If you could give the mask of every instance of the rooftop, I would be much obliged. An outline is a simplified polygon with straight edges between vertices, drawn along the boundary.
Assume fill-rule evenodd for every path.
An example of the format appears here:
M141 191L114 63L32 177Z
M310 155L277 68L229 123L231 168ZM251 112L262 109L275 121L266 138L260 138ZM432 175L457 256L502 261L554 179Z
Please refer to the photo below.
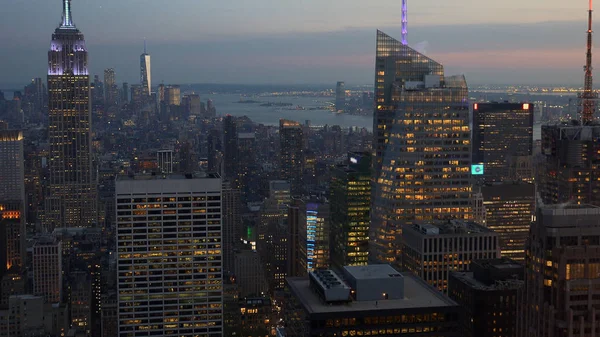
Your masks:
M157 180L175 180L198 179L215 179L221 177L216 173L197 172L193 174L141 174L131 175L121 175L117 176L117 181Z
M422 234L423 235L445 235L468 234L493 233L493 231L476 222L456 220L449 220L449 221L421 224L417 224L406 228Z
M404 274L405 284L405 297L401 299L370 301L355 301L337 305L333 305L323 302L319 296L311 289L308 278L288 278L287 281L291 291L295 294L304 307L310 314L344 312L349 312L373 310L390 310L419 308L456 306L456 303L413 275Z
M491 284L487 284L476 279L473 272L453 272L452 276L471 287L472 288L484 291L492 291L501 290L518 289L522 287L524 283L524 281L516 279L512 280L503 280L497 281Z
M378 265L358 266L345 266L344 268L348 274L352 275L355 279L359 280L366 279L380 279L392 277L398 277L402 275L388 264L376 264Z

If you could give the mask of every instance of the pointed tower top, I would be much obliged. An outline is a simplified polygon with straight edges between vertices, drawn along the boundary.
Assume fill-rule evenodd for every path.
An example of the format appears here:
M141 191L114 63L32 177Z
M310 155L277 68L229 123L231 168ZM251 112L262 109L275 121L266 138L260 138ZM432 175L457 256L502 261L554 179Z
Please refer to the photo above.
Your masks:
M74 28L75 26L73 23L72 19L71 10L71 0L62 0L63 4L63 8L62 21L60 27L63 28Z
M146 38L144 38L144 54L147 54L147 45Z

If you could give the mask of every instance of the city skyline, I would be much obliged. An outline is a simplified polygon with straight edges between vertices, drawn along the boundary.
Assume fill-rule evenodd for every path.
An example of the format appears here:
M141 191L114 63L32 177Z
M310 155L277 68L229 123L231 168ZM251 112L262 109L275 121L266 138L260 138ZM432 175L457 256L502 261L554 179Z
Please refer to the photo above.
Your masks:
M335 20L324 20L337 1L317 5L313 0L300 4L272 4L266 0L257 1L254 5L236 4L236 8L227 8L226 4L206 4L181 0L176 7L163 8L158 1L146 1L142 8L137 1L125 2L105 1L100 5L82 0L76 6L75 17L81 21L88 37L88 48L95 57L90 61L91 74L100 74L105 68L115 68L118 82L137 83L138 71L137 57L143 50L143 39L148 38L148 52L153 55L155 79L167 83L237 83L241 84L284 83L315 84L344 80L350 84L372 83L372 43L376 27L388 32L394 37L400 37L400 2L384 1L375 5L357 3L341 5ZM585 2L562 4L557 1L530 1L515 14L507 15L517 2L513 0L500 4L467 4L461 0L439 6L432 1L409 2L409 44L444 62L449 74L464 73L473 84L553 84L576 85L581 82L581 47L585 45L584 32ZM2 44L14 46L10 51L0 51L0 70L4 75L0 87L21 83L41 75L43 70L39 56L45 45L39 34L56 25L54 2L36 0L26 3L10 0L0 18L7 27L17 25L22 28L19 35L7 35L0 37ZM128 17L133 9L137 10L135 26ZM195 11L205 14L203 20L193 20ZM163 14L154 20L144 20L157 11ZM177 20L177 29L167 25ZM240 15L248 25L241 27ZM114 24L105 24L109 15ZM292 11L297 15L291 17L285 13ZM557 47L556 41L561 41L561 48ZM185 13L178 8L186 8Z

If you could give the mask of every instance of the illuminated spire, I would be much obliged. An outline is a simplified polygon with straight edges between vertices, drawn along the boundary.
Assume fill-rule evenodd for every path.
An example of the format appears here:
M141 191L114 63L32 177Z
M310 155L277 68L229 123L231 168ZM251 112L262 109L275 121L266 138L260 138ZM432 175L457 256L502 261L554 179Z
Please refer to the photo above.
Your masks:
M72 20L71 9L71 0L62 0L63 2L63 11L61 27L69 28L73 28L75 27Z
M407 33L408 35L407 28L407 23L408 25L407 18L408 15L407 10L407 0L402 0L402 19L401 17L402 23L402 43L403 45L407 45Z
M598 97L598 93L593 90L593 78L592 55L593 30L592 29L592 17L593 9L592 0L589 0L588 20L587 41L586 64L584 68L585 74L584 90L580 97L583 102L582 120L583 124L588 124L594 121L597 106L596 101Z

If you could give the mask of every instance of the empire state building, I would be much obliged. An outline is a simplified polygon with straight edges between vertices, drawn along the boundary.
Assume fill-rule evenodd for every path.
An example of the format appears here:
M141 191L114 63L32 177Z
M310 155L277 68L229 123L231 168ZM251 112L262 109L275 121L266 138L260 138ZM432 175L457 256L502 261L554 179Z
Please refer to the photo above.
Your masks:
M63 0L63 14L61 23L52 36L51 46L48 55L49 126L49 188L45 206L44 222L47 229L75 227L95 227L97 220L96 187L92 173L91 142L91 106L87 51L83 34L74 25L71 14L71 0Z

